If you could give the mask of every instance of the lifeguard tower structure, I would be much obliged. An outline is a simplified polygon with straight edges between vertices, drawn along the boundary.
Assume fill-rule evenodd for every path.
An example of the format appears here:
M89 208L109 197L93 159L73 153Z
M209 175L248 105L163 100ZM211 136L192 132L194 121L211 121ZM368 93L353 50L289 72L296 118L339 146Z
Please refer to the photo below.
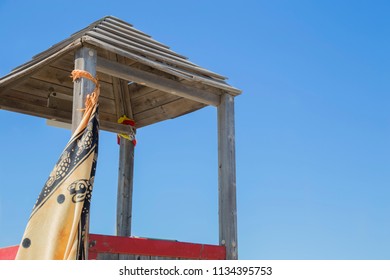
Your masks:
M117 213L117 236L90 234L89 259L238 259L236 192L235 152L234 99L242 91L226 83L225 77L194 64L185 57L173 51L167 46L153 39L148 35L136 29L132 25L112 16L107 16L93 23L87 27L32 58L32 60L16 68L12 72L0 79L0 108L7 110L44 118L50 121L70 124L74 130L80 120L85 97L94 87L93 83L86 79L74 85L69 76L73 69L85 70L99 77L101 87L99 115L100 119L100 129L115 133L131 134L131 126L118 123L118 118L125 115L134 120L137 129L186 114L210 105L216 107L218 112L218 158L219 228L219 245L210 245L138 238L131 237L134 148L132 140L122 139L120 143ZM0 259L14 259L18 246L0 249Z

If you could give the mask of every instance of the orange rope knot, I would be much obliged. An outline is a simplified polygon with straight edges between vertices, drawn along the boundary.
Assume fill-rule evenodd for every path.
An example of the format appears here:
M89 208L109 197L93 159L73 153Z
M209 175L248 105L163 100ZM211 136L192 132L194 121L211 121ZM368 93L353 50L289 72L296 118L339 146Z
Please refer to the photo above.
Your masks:
M97 103L99 95L100 95L100 84L97 78L94 78L88 71L82 70L73 70L71 73L71 77L74 83L77 79L84 78L85 78L91 81L95 84L95 88L91 93L87 94L87 96L85 102L85 106L86 108L81 110L86 110L84 109L89 108Z
M84 78L91 80L97 87L98 83L98 79L93 77L88 71L82 70L74 70L71 72L71 76L73 80L73 82L78 79L83 78Z
M135 147L136 143L136 140L135 135L136 131L135 126L136 126L135 121L129 118L125 115L124 115L118 119L118 123L120 124L129 125L131 129L129 130L131 131L130 134L118 134L117 137L117 143L120 144L120 138L124 138L129 140L132 141L132 142Z

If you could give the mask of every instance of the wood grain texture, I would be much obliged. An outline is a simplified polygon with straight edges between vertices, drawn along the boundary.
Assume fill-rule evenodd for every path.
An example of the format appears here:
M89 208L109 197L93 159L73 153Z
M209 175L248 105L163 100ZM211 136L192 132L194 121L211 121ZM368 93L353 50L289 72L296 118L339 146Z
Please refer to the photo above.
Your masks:
M98 58L97 70L125 80L134 82L166 92L193 100L204 104L217 106L220 101L220 97L212 93L195 88L154 74L114 62L104 59Z
M226 94L221 97L221 103L218 107L218 153L219 171L218 176L219 188L219 235L220 245L225 245L227 258L234 260L238 258L237 221L236 190L235 133L234 108L234 97Z
M134 145L132 141L121 137L120 140L119 159L118 178L116 225L116 234L119 236L131 236L133 188L134 166ZM116 109L118 114L118 118L125 115L133 120L132 106L129 94L128 82L116 77L113 77L114 91L116 105ZM114 58L120 63L124 63L124 58L117 56Z

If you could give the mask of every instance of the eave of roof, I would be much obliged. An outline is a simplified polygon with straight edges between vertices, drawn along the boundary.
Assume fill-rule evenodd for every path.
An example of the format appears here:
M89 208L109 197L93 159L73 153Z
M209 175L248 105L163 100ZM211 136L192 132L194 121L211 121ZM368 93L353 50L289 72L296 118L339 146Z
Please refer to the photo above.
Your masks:
M57 70L57 64L64 64L62 61L80 47L85 46L96 48L104 53L110 53L109 57L101 58L100 62L115 57L122 57L121 61L131 61L131 63L122 67L136 66L133 71L142 71L146 74L161 75L159 80L168 79L187 88L193 87L195 94L210 95L206 100L217 100L215 96L225 93L235 96L241 94L240 90L226 83L227 78L221 75L201 67L191 62L188 58L173 51L167 46L155 40L150 36L136 29L132 25L112 16L107 16L95 22L48 49L36 55L28 62L19 66L7 75L0 79L0 98L5 99L0 101L0 107L44 117L51 114L40 114L36 112L30 112L34 107L28 110L21 110L20 107L24 108L28 105L21 105L16 102L29 102L23 99L24 94L35 96L28 89L31 83L36 83L35 76L43 71L48 72L46 68ZM165 87L157 88L152 96L160 101L154 102L156 107L147 107L137 110L142 113L143 109L153 110L147 113L149 121L142 119L140 123L146 125L185 114L201 108L207 105L217 105L217 101L208 101L202 104L202 98L195 98L184 103L171 97L166 93L176 93L172 91L165 91ZM53 82L40 75L38 79L47 84L42 90L46 90ZM171 108L182 105L183 109L164 109L162 114L159 110L160 106ZM111 111L111 115L118 115L113 106L110 110L107 106L107 111ZM150 100L152 91L143 91L150 95L144 97L145 100ZM71 72L72 68L71 64L67 65L63 70ZM53 84L52 88L63 86L61 81ZM19 94L19 99L14 99L15 92ZM69 122L67 115L62 118ZM106 81L113 84L114 79L110 80ZM13 100L5 100L6 97ZM19 89L22 84L23 90ZM107 117L108 120L114 117ZM114 63L118 63L115 58ZM154 111L157 115L153 116ZM142 98L140 94L138 98Z

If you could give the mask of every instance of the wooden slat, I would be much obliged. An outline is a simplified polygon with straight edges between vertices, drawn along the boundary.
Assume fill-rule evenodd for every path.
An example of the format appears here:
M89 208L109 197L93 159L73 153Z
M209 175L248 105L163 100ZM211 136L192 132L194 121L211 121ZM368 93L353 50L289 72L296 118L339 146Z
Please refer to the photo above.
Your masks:
M138 83L154 88L176 95L209 105L217 106L219 104L220 100L219 96L215 95L215 94L200 90L187 85L184 85L178 82L152 74L147 72L122 65L116 62L114 62L104 59L98 59L97 69L101 71L128 81L132 81Z
M105 18L105 22L108 22L115 23L116 26L120 26L128 30L133 33L138 34L138 36L139 36L146 39L147 40L155 41L155 43L162 45L160 46L165 46L152 38L151 36L133 27L133 25L118 18L112 16L108 16L110 17Z
M115 45L119 43L120 45L125 44L127 49L131 50L133 52L141 54L146 56L150 56L155 57L156 55L158 59L164 61L163 58L172 62L176 61L178 63L183 63L187 64L191 66L196 66L187 60L182 58L178 56L174 52L170 51L165 51L168 49L155 48L144 43L139 43L131 37L124 34L117 35L115 30L107 27L100 27L100 28L90 32L88 34L101 40L114 42Z
M221 103L218 107L218 153L219 171L218 175L219 189L219 233L220 245L226 246L226 255L228 260L235 260L238 258L237 237L237 218L236 195L236 178L235 155L235 134L234 111L234 97L226 94L221 97Z
M29 94L30 94L47 98L50 94L54 92L67 95L67 96L71 97L73 93L73 92L72 88L40 80L34 79L35 78L30 78L23 83L14 87L14 89L25 92Z
M138 114L145 111L158 107L171 102L179 99L181 97L167 93L155 90L155 91L150 92L140 97L132 99L132 103L134 107L134 114Z
M119 259L119 255L118 254L106 253L101 253L97 254L97 260L117 260Z
M141 97L145 94L155 91L156 91L156 89L148 87L136 83L132 83L128 85L128 87L129 91L131 100L133 100L136 98Z
M103 131L104 130L115 133L121 133L128 134L130 133L129 128L128 126L124 126L113 122L100 119L100 127Z
M44 107L34 103L27 103L20 101L22 100L17 100L9 98L2 97L0 100L0 108L16 112L30 115L50 119L54 119L63 122L69 123L71 119L71 113L58 110L46 107ZM8 91L10 95L14 95L15 90Z
M180 55L166 47L162 47L161 45L144 38L137 36L132 32L129 30L108 22L106 22L100 26L98 30L104 30L110 33L110 34L114 34L118 36L118 37L125 38L129 41L136 43L141 48L147 47L160 52L168 54L181 59L187 59L187 57Z
M0 94L20 83L27 79L41 68L51 63L55 60L68 53L75 49L81 45L81 40L79 39L72 42L68 45L54 53L37 61L38 60L33 60L23 66L21 66L16 69L9 74L4 77L0 79Z
M119 257L117 258L120 260L137 260L137 256L136 255L122 254L118 254Z
M59 110L71 112L73 108L71 100L65 100L51 96L45 101L47 102L47 106L55 109L59 109ZM114 116L115 109L114 106L114 101L103 97L99 97L99 111L100 115L110 115ZM86 106L83 106L78 109L82 109ZM110 120L112 119L111 117Z
M163 120L170 119L174 118L187 113L203 108L205 105L201 103L194 102L190 100L182 98L180 98L174 101L152 109L147 111L145 111L135 115L134 117L137 123L137 127L143 127Z
M71 77L70 79L71 72L48 66L43 68L32 76L34 78L38 80L53 84L54 85L58 85L69 88L73 90L73 83ZM114 99L112 88L112 84L102 81L100 81L101 90L101 94L106 97Z
M46 107L48 101L46 97L39 96L31 94L16 90L10 90L3 96L0 98L6 98L14 100L20 102L25 103L29 103L44 107Z
M0 107L3 109L24 114L55 120L66 123L71 123L71 111L63 111L56 109L51 108L44 106L43 101L37 102L30 102L25 99L21 100L12 97L25 94L11 89L8 93L9 93L10 97L4 96L0 98ZM99 113L100 123L100 129L115 133L130 133L128 126L124 126L116 123L116 116L108 114L103 113ZM30 98L36 98L34 95Z
M122 42L113 40L108 37L98 33L93 33L91 32L84 36L84 42L88 43L92 45L106 49L109 49L118 54L124 56L128 57L134 60L161 70L168 72L174 68L180 68L187 69L193 72L195 76L196 73L212 77L216 77L219 79L227 79L225 77L213 72L192 64L189 64L186 60L185 62L177 60L172 59L166 56L153 53L145 51L141 52L142 53L140 56L140 50ZM223 83L221 86L225 86Z
M117 119L116 115L103 112L99 112L99 119L102 124L103 120L104 122L111 123L119 127L119 126L123 126L118 124L117 123Z
M74 69L74 52L72 52L57 60L50 64L51 67L57 68L65 71L69 73ZM112 83L111 82L111 76L107 75L103 73L98 73L97 75L100 82ZM98 50L98 55L103 57L104 51L102 50Z
M199 103L183 98L178 98L175 100L170 102L154 108L149 110L144 111L134 115L139 120L155 116L162 114L167 118L173 118L177 116L177 115L181 115L182 113L195 108L201 108L205 105L200 103Z

